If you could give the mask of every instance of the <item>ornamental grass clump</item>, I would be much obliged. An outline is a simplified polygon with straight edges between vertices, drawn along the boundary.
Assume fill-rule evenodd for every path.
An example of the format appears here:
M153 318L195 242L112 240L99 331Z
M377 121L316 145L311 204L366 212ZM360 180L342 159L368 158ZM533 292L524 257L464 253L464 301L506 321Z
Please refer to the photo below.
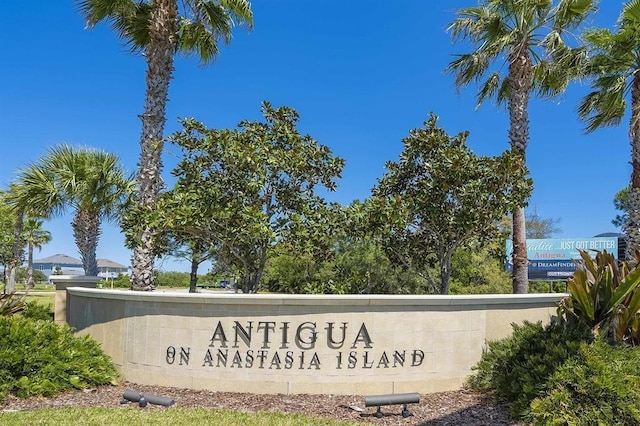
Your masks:
M68 326L61 326L49 321L35 320L18 315L0 317L0 400L4 400L9 392L21 397L27 397L36 395L53 396L65 390L76 388L81 389L93 386L114 383L118 376L111 360L102 350L97 342L88 336L76 337Z

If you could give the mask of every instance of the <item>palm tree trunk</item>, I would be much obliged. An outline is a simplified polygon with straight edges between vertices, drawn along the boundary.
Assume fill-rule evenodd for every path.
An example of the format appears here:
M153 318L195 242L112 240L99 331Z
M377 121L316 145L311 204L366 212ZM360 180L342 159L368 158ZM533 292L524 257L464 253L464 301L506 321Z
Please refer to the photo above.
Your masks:
M23 220L23 215L21 211L16 214L16 220L14 228L14 241L12 249L12 255L9 261L7 282L5 286L5 293L11 293L15 291L16 281L16 270L20 263L20 259L23 254L22 238Z
M169 84L172 77L177 27L177 7L176 0L154 0L152 4L150 38L145 54L147 63L145 108L142 116L141 152L137 177L139 192L139 203L143 211L154 206L157 200L161 186L163 136ZM133 249L132 264L132 290L153 290L154 270L153 229L145 224L139 238L139 244Z
M33 253L34 247L32 242L28 242L28 256L27 271L27 275L26 290L34 288L33 267Z
M630 129L631 159L632 168L631 181L631 186L628 197L628 219L624 227L624 231L627 236L627 243L625 256L627 260L633 260L635 252L640 249L640 74L636 73L631 88L631 110Z
M526 150L529 139L528 103L532 87L532 76L533 70L530 57L522 52L513 50L509 56L510 61L509 70L509 117L510 123L509 138L512 149L521 157L522 165L526 165ZM519 206L512 213L513 234L513 292L517 294L523 294L528 292L528 264L526 242L526 232L524 206Z
M512 256L513 268L513 280L512 285L514 294L526 294L528 291L528 263L526 241L525 218L525 211L524 207L519 207L512 212L513 234L513 252Z
M83 265L85 275L90 276L98 276L98 269L96 255L97 248L100 232L100 222L97 216L86 210L79 209L76 214L71 224L76 245L78 248Z

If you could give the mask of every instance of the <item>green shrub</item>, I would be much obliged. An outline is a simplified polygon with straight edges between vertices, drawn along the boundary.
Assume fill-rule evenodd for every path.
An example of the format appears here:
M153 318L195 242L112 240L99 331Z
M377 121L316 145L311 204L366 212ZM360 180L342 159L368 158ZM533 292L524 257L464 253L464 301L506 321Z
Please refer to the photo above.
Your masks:
M22 313L23 316L34 320L38 320L53 321L54 317L53 307L50 305L44 305L37 302L31 301L33 302L26 302L26 309Z
M576 357L568 361L549 379L546 395L532 402L529 420L534 424L543 425L640 425L640 349L623 346L611 346L605 342L599 341L591 345L583 344Z
M102 285L103 288L131 288L131 280L129 276L125 274L120 274L114 279L107 279L100 282L99 285Z
M105 355L99 345L88 336L76 337L68 326L61 326L49 321L38 321L18 315L0 317L0 392L0 399L5 399L7 392L14 392L20 397L38 395L53 396L62 391L73 388L85 388L91 386L112 383L116 380L117 374L109 357Z
M578 352L581 342L588 341L593 337L591 331L585 327L569 327L565 324L555 322L543 327L540 322L536 323L525 322L522 326L513 325L513 336L489 344L479 363L473 368L478 371L468 380L473 389L486 392L493 391L496 397L511 404L511 415L519 419L528 414L530 402L545 390L547 379L568 359L572 357Z
M190 274L187 272L180 272L170 271L166 272L162 271L156 271L155 283L154 283L157 287L162 286L167 287L178 288L183 287L188 288L190 283Z

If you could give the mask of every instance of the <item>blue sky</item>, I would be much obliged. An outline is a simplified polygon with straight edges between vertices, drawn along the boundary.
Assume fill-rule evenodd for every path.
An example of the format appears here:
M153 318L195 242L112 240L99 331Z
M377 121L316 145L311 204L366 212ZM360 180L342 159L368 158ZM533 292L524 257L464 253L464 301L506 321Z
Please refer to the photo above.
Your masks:
M179 58L170 88L166 134L178 129L177 117L194 117L210 127L233 127L242 119L259 119L262 100L295 108L301 116L299 127L347 161L338 190L327 198L344 204L367 197L388 160L397 160L402 148L401 140L413 128L420 127L431 111L440 117L440 123L449 134L470 130L468 144L478 155L497 155L507 148L508 114L490 103L475 109L475 86L458 92L444 69L456 53L465 53L465 46L453 45L446 30L457 8L477 5L476 0L254 0L253 5L255 20L252 32L237 28L231 43L212 64L202 68L194 58ZM0 4L0 22L3 59L0 63L0 188L6 188L18 169L39 158L49 147L61 143L101 148L119 155L126 169L134 173L139 155L140 115L143 109L145 60L129 52L105 24L88 31L73 1L3 0ZM616 213L612 201L616 192L628 184L630 152L626 116L620 126L585 135L575 112L578 100L590 90L587 84L575 83L560 100L548 101L533 98L530 106L531 136L527 160L535 186L529 209L545 218L560 219L558 237L580 238L617 230L610 224ZM35 258L61 253L78 256L69 225L71 217L63 215L44 224L54 238ZM129 265L130 254L117 225L106 225L100 243L97 256ZM622 2L603 1L593 24L612 27L620 11ZM166 145L164 175L168 178L176 157ZM187 265L167 260L158 266L165 270L187 270Z

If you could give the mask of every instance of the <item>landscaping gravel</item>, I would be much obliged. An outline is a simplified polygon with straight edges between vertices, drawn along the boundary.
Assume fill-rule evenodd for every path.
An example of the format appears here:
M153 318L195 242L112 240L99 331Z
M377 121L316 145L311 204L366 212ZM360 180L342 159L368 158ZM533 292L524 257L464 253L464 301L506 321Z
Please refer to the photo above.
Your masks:
M364 396L324 395L261 395L140 385L126 382L113 386L104 386L93 389L69 391L52 398L32 398L22 399L12 396L0 405L1 410L29 410L50 407L84 406L89 407L104 406L151 410L163 410L172 408L159 405L148 404L145 408L140 408L137 402L122 403L125 389L169 398L175 401L174 406L240 410L249 412L270 411L285 413L303 413L308 415L346 421L383 425L519 425L508 416L508 407L496 403L490 397L466 389L455 391L421 395L419 403L407 406L412 416L405 418L401 416L402 406L396 405L382 407L383 417L379 418L375 416L376 408L364 406Z

